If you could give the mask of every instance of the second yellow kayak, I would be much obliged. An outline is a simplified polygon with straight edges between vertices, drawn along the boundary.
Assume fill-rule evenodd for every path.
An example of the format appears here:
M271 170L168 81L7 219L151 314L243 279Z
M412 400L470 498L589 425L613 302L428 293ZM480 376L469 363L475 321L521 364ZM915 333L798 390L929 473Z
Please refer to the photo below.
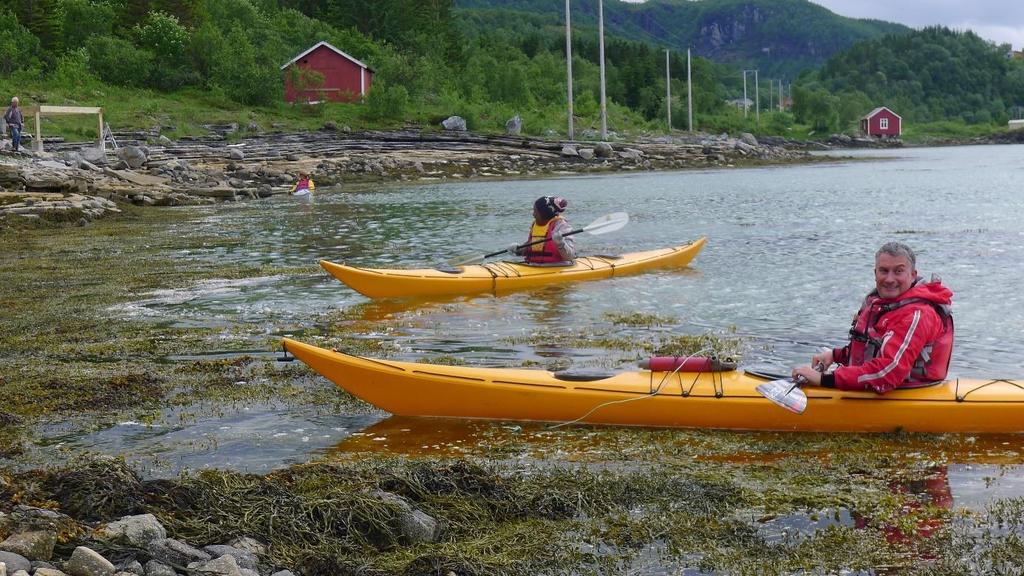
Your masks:
M595 256L579 257L572 266L533 266L521 263L503 261L463 267L457 271L449 272L436 269L378 269L354 267L323 260L319 264L337 279L364 295L373 298L392 298L487 293L498 294L514 290L573 281L608 278L663 267L684 267L699 253L706 240L702 237L686 245L614 256Z

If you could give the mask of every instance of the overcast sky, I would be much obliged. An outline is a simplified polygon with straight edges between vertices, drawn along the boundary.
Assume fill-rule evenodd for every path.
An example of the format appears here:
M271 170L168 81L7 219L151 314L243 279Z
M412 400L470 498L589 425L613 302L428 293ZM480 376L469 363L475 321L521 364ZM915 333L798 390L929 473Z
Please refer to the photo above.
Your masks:
M970 29L983 38L999 43L1010 43L1016 51L1024 48L1024 0L810 0L840 15L857 18L872 18L900 23L915 28L938 24L958 30ZM642 2L646 0L623 0L633 2Z
M858 18L873 18L895 22L917 28L938 24L958 30L970 29L983 38L999 43L1009 43L1017 50L1024 48L1024 2L1015 0L810 0L840 15Z

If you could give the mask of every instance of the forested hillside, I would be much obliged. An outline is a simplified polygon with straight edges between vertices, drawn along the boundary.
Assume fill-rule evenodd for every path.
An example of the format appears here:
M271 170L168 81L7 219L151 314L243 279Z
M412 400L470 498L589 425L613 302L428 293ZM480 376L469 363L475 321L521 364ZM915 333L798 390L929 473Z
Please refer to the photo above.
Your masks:
M111 122L123 127L165 125L182 134L201 132L201 123L265 121L295 128L318 127L328 120L358 128L402 126L410 122L433 127L450 114L463 115L471 129L501 131L506 120L518 113L528 134L566 134L566 82L564 2L549 0L0 0L0 92L22 95L25 103L73 103L104 106ZM782 70L795 69L809 55L821 57L858 37L901 26L839 18L803 0L708 0L700 2L656 0L637 6L609 0L605 57L611 131L664 131L666 114L665 55L662 40L698 39L692 66L695 125L701 130L790 134L793 121L832 131L854 127L856 118L877 105L888 105L915 122L950 120L978 125L1001 124L1023 100L1022 62L1006 60L1001 49L971 34L938 29L885 35L862 41L831 57L821 72L809 71L793 81L794 113L771 111L778 102L777 88L769 88L771 63L760 70L761 123L725 103L742 95L742 70L754 53L769 54ZM377 74L365 102L311 107L284 104L281 65L322 39L372 66ZM598 37L592 4L574 1L573 56L575 128L582 131L600 126ZM673 127L686 128L686 50L670 51ZM85 122L77 129L84 138L96 132ZM705 41L714 59L699 56ZM748 95L755 95L751 76Z
M690 46L697 55L738 68L758 68L764 76L793 78L806 68L818 67L829 57L861 40L909 30L902 25L874 20L853 19L840 16L806 0L649 0L641 5L607 0L604 4L606 34L684 51ZM485 10L501 13L507 21L525 13L545 15L548 19L564 20L564 0L455 0L461 14ZM597 2L572 0L572 19L578 24L593 27L597 25Z
M377 75L365 105L332 107L346 115L345 121L373 125L414 121L432 124L451 113L465 116L471 128L500 129L511 115L521 114L526 132L564 131L566 77L564 31L560 20L537 15L500 23L485 13L456 18L451 0L335 0L328 2L287 0L0 0L0 66L7 76L0 83L10 93L33 85L64 100L87 101L105 86L151 90L153 94L202 92L218 107L233 102L249 106L282 107L281 64L318 41L325 40L375 68ZM611 37L607 41L607 89L612 130L642 128L665 117L664 53L648 44ZM574 39L575 109L581 129L598 125L599 83L596 30L582 26ZM696 107L705 115L721 110L726 95L714 66L698 58L693 65ZM676 52L671 62L676 120L685 118L685 58ZM118 110L107 97L102 104Z
M794 91L797 98L794 112L798 120L833 129L845 126L856 112L882 105L890 107L910 122L961 121L967 124L988 124L1005 125L1011 114L1018 114L1024 105L1024 61L1007 58L1008 47L995 45L970 32L959 32L940 27L933 27L904 34L888 36L860 43L830 59L820 71L807 75Z

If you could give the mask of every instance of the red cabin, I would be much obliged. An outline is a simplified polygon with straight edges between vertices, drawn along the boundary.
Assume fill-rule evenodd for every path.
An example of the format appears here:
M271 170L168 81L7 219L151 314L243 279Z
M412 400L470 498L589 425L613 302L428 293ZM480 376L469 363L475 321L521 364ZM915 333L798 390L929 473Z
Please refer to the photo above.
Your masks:
M902 133L902 118L886 107L882 106L875 109L860 119L860 130L866 135L883 138L894 138L899 137Z
M280 67L284 74L285 98L287 102L297 102L314 103L328 100L348 102L357 101L363 98L371 87L374 71L365 64L326 42L321 41ZM319 74L308 74L309 70Z

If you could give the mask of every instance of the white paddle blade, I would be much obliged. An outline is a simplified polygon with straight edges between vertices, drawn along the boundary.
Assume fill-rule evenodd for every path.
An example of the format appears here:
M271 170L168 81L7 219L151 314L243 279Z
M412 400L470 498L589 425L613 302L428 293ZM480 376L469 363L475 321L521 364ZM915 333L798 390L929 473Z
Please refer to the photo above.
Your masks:
M756 391L775 404L796 414L801 414L805 411L807 404L807 398L805 393L791 379L781 379L760 384L756 387Z
M598 235L619 230L629 223L629 215L625 212L617 212L600 217L583 228L584 232L595 235Z

